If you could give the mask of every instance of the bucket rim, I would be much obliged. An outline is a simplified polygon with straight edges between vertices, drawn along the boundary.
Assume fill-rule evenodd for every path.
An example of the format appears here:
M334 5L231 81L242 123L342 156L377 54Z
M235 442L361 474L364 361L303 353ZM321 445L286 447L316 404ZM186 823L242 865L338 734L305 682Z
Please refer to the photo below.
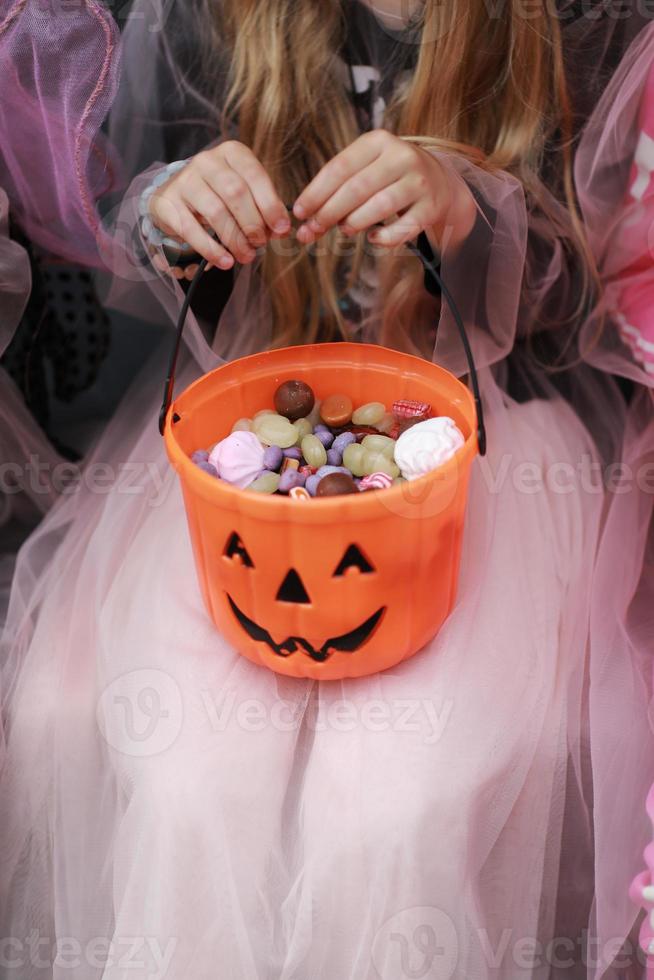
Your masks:
M291 511L297 516L299 508L304 512L318 509L323 516L342 508L344 503L362 510L374 503L399 501L407 484L418 494L436 479L450 481L461 472L466 472L479 452L474 396L467 386L451 372L437 364L415 355L374 344L353 343L344 341L324 344L297 345L258 352L220 364L195 380L177 396L170 406L165 421L164 440L169 460L179 477L199 491L204 498L217 503L230 501L237 510L240 500L270 516ZM383 350L414 362L422 368L426 366L454 380L466 401L470 412L470 432L464 443L448 461L417 479L372 492L314 498L304 506L286 494L259 494L225 482L201 470L181 447L175 433L176 408L179 402L205 383L207 379L238 363L245 366L277 353L319 351L325 353L336 350L343 353L352 348L359 352Z

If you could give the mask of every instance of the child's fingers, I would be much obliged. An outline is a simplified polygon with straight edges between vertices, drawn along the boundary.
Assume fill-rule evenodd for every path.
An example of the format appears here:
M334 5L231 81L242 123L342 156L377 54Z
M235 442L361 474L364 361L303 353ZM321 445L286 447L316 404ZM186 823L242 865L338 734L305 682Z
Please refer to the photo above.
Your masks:
M298 239L306 244L328 231L363 205L377 192L388 185L390 178L380 158L371 165L356 173L340 187L336 191L315 213L312 218L298 229Z
M348 215L342 223L342 229L345 234L355 234L382 223L409 209L416 200L416 190L413 182L409 176L397 181L374 194L358 208Z
M381 131L376 131L360 138L326 164L297 199L294 208L294 214L301 222L310 219L333 196L340 187L354 175L368 166L379 157L386 143ZM390 134L385 134L391 139Z
M220 199L231 214L238 227L253 248L261 247L266 244L268 236L266 224L259 210L246 180L223 159L209 167L202 164L202 176L205 182Z
M252 261L256 253L237 225L226 204L198 174L182 186L181 191L182 199L189 209L196 214L201 225L205 223L216 233L220 241L239 262L244 263Z
M169 199L163 199L157 203L157 210L153 213L157 221L162 221L171 233L190 245L195 251L210 262L223 269L231 268L234 263L234 258L225 248L205 231L198 219L184 203L178 200L174 202Z
M376 246L392 248L399 246L413 240L426 228L430 226L430 222L426 218L420 205L414 205L395 220L380 228L373 228L368 235L369 240Z
M263 166L249 149L240 143L226 145L226 158L231 167L243 177L249 188L257 208L270 231L278 235L286 234L290 231L291 223L286 207L278 195L271 179Z

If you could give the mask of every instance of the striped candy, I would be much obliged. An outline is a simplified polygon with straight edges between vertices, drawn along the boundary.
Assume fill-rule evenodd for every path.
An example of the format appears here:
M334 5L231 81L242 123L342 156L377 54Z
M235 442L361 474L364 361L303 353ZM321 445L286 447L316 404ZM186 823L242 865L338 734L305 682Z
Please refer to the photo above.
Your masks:
M289 496L295 500L300 500L300 501L312 499L309 493L304 487L295 487L290 490Z
M393 485L393 479L388 474L381 472L377 472L363 478L360 482L359 486L361 491L386 489Z
M429 417L431 413L431 405L417 401L407 400L400 400L393 403L392 412L395 418L399 420L414 419L425 419Z

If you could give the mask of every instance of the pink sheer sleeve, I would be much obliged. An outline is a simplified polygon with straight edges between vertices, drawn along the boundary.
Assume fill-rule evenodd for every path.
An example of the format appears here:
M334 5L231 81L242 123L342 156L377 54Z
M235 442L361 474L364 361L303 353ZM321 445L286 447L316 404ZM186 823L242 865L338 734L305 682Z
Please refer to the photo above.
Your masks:
M120 62L118 28L108 11L97 0L83 0L69 8L20 0L0 0L0 72L4 83L0 105L0 185L4 187L12 204L14 217L31 240L49 252L83 264L98 264L96 238L101 229L96 204L98 198L117 182L117 157L99 130L114 98ZM74 52L75 71L66 54Z
M646 797L650 817L654 816L654 796L647 792L654 778L654 743L651 726L652 682L652 637L654 633L654 545L652 465L654 418L652 395L654 376L654 91L654 26L642 32L625 56L583 136L577 156L576 177L581 207L604 285L602 300L583 328L582 350L589 364L629 379L633 385L619 453L620 478L609 499L597 560L591 626L591 722L594 726L594 781L596 853L596 898L593 921L600 936L616 935L634 916L627 895L629 880L641 866L643 846L651 836L651 826L643 815ZM630 890L631 899L649 914L654 906L651 893L654 845L650 843L645 853L649 869L634 880ZM641 712L620 723L613 707L624 696L642 705ZM648 958L648 977L654 977L651 922L644 920L640 939ZM608 818L608 799L620 801ZM642 893L650 885L649 899Z

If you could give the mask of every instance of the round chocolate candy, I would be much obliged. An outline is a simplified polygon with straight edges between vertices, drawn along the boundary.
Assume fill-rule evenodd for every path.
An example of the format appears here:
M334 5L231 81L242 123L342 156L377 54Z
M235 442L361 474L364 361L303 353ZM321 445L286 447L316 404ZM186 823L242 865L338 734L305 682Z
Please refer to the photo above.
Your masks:
M274 404L278 413L293 422L310 414L315 404L315 397L311 388L304 382L296 380L289 380L280 385L275 393Z
M317 486L316 495L320 497L350 494L360 492L351 476L342 472L332 472L322 478Z
M335 394L327 398L322 402L320 412L321 418L324 423L331 427L339 427L348 423L352 419L353 404L350 398L345 395L339 394Z

